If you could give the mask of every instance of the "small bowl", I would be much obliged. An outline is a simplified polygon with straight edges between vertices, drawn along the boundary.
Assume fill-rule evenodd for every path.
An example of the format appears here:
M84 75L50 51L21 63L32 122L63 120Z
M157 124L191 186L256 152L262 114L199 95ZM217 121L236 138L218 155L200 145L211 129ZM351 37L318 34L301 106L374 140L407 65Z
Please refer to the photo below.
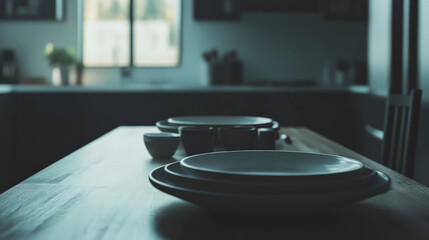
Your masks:
M151 156L155 159L168 159L172 157L176 151L178 147L180 136L174 133L146 133L142 136L147 149Z
M219 139L225 151L240 150L252 150L255 148L257 137L257 130L255 127L239 126L232 127L223 127L218 129Z
M187 155L193 155L203 153L212 152L214 147L214 141L215 131L213 127L201 127L187 126L179 127L179 131L181 139Z

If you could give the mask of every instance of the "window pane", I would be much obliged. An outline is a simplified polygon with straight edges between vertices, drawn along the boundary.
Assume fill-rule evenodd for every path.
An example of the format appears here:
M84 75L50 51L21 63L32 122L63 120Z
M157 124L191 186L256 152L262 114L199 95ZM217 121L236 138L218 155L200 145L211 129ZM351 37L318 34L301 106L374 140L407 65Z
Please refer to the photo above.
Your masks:
M83 40L83 62L85 66L125 66L129 65L130 59L130 32L129 9L129 0L84 0L84 7Z
M133 41L134 49L134 65L139 66L161 67L170 66L176 66L179 64L180 44L180 24L181 0L135 0L134 13L134 43Z

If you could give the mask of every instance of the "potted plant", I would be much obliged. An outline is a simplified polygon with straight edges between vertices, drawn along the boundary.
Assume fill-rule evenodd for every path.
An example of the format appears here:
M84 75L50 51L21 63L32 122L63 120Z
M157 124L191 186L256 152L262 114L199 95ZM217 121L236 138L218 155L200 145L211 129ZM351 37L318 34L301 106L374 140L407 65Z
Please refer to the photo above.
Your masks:
M45 48L45 55L49 62L49 63L53 68L53 83L59 85L69 85L69 80L70 70L71 66L75 64L76 60L74 50L68 47L56 48L52 43L48 43Z

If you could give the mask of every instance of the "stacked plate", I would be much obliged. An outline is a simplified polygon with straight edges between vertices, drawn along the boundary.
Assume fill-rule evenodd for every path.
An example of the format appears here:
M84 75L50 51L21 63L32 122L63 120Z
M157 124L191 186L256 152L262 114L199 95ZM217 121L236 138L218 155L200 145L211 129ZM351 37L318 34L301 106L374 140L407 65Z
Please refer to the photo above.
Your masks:
M217 128L218 127L241 126L250 126L258 128L272 128L277 131L279 130L279 126L278 122L272 120L272 119L264 117L248 116L184 116L182 117L173 117L166 120L158 121L156 125L158 129L164 132L169 132L178 133L178 128L181 126L194 126L213 127Z
M390 181L389 177L383 173L366 167L359 161L339 156L311 153L283 151L233 151L202 154L188 157L180 161L158 168L151 172L149 179L153 186L166 193L210 209L226 211L255 212L301 212L328 209L368 198L386 191L389 187Z

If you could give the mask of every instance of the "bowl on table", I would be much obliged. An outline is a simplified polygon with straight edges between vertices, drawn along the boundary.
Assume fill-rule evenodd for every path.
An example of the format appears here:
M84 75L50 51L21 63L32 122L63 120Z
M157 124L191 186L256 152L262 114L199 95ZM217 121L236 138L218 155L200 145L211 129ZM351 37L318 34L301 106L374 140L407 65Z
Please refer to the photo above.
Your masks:
M179 127L180 138L181 138L185 151L189 156L192 155L211 152L213 151L214 145L215 130L214 127L207 127L187 126Z
M275 143L277 139L278 132L275 130L271 128L259 128L258 131L258 141L257 148L260 150L274 150L275 148Z
M201 116L191 116L175 117L164 120L159 121L155 124L159 130L163 132L168 132L179 133L179 127L185 126L194 127L214 127L215 129L214 135L215 133L214 146L221 146L220 140L218 134L218 129L224 127L230 127L239 126L261 128L272 128L276 133L276 139L280 138L278 133L280 128L279 123L269 118L264 117L246 116L210 116L205 115Z
M243 126L233 126L231 127L224 127L218 128L218 134L220 142L223 147L225 151L242 150L253 150L257 141L257 128L253 127Z
M163 133L146 133L142 136L146 147L151 156L155 159L167 159L172 157L175 153L178 147L180 138L179 134L162 132Z

